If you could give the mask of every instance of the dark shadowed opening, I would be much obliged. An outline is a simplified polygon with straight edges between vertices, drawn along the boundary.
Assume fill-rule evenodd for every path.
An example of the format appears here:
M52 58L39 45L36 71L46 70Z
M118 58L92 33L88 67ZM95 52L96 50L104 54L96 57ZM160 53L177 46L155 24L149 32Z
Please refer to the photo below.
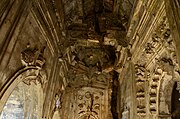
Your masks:
M172 119L180 119L180 94L178 90L176 89L177 87L177 83L175 83L172 94Z

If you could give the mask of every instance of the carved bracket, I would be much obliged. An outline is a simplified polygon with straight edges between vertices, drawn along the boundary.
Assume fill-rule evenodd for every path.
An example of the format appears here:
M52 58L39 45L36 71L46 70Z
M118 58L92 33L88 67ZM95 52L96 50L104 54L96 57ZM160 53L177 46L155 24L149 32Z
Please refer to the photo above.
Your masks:
M30 48L30 44L28 44L26 49L22 52L21 53L21 60L23 65L26 66L34 66L40 69L42 68L42 67L45 63L45 57L44 59L43 54L45 47L44 47L40 50L36 48Z
M31 48L29 43L28 45L27 43L27 48L23 51L21 53L21 61L24 66L28 67L32 67L32 66L37 68L39 69L35 72L30 72L28 73L32 75L27 78L23 80L24 83L28 85L32 84L30 83L33 82L36 84L39 83L42 85L46 83L46 73L42 70L41 70L43 66L45 63L45 57L44 59L43 54L45 47L44 47L40 50L36 48Z

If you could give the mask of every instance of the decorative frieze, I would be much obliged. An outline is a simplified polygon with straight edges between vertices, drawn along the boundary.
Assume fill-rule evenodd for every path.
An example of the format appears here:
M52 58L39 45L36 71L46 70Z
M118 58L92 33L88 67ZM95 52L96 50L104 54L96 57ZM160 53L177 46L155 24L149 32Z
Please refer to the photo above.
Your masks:
M147 54L151 54L155 52L154 51L153 49L155 48L152 43L147 43L146 48L145 46L145 51Z

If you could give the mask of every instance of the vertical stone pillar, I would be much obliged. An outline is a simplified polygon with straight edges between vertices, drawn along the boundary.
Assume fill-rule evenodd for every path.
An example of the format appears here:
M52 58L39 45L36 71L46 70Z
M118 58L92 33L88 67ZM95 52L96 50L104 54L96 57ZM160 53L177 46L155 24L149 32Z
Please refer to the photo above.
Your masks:
M137 117L138 119L142 119L146 118L146 90L145 83L146 85L145 80L146 80L145 77L145 69L146 71L145 67L138 64L135 65L135 69L136 75L135 73L136 83L136 87L137 87L136 91L137 107Z

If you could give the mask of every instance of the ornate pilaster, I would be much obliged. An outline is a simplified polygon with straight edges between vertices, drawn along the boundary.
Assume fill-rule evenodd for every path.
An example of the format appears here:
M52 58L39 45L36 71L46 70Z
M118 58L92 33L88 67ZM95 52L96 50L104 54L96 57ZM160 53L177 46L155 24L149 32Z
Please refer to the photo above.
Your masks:
M146 71L145 67L137 64L135 66L135 73L136 87L136 91L137 107L137 116L139 119L143 118L141 119L145 118L146 114L146 78L145 73L146 75Z
M149 110L152 115L155 114L156 116L157 112L158 108L157 110L158 104L158 91L160 80L162 77L162 70L159 68L155 69L155 72L153 73L151 78L153 78L148 82L150 83L149 92Z

